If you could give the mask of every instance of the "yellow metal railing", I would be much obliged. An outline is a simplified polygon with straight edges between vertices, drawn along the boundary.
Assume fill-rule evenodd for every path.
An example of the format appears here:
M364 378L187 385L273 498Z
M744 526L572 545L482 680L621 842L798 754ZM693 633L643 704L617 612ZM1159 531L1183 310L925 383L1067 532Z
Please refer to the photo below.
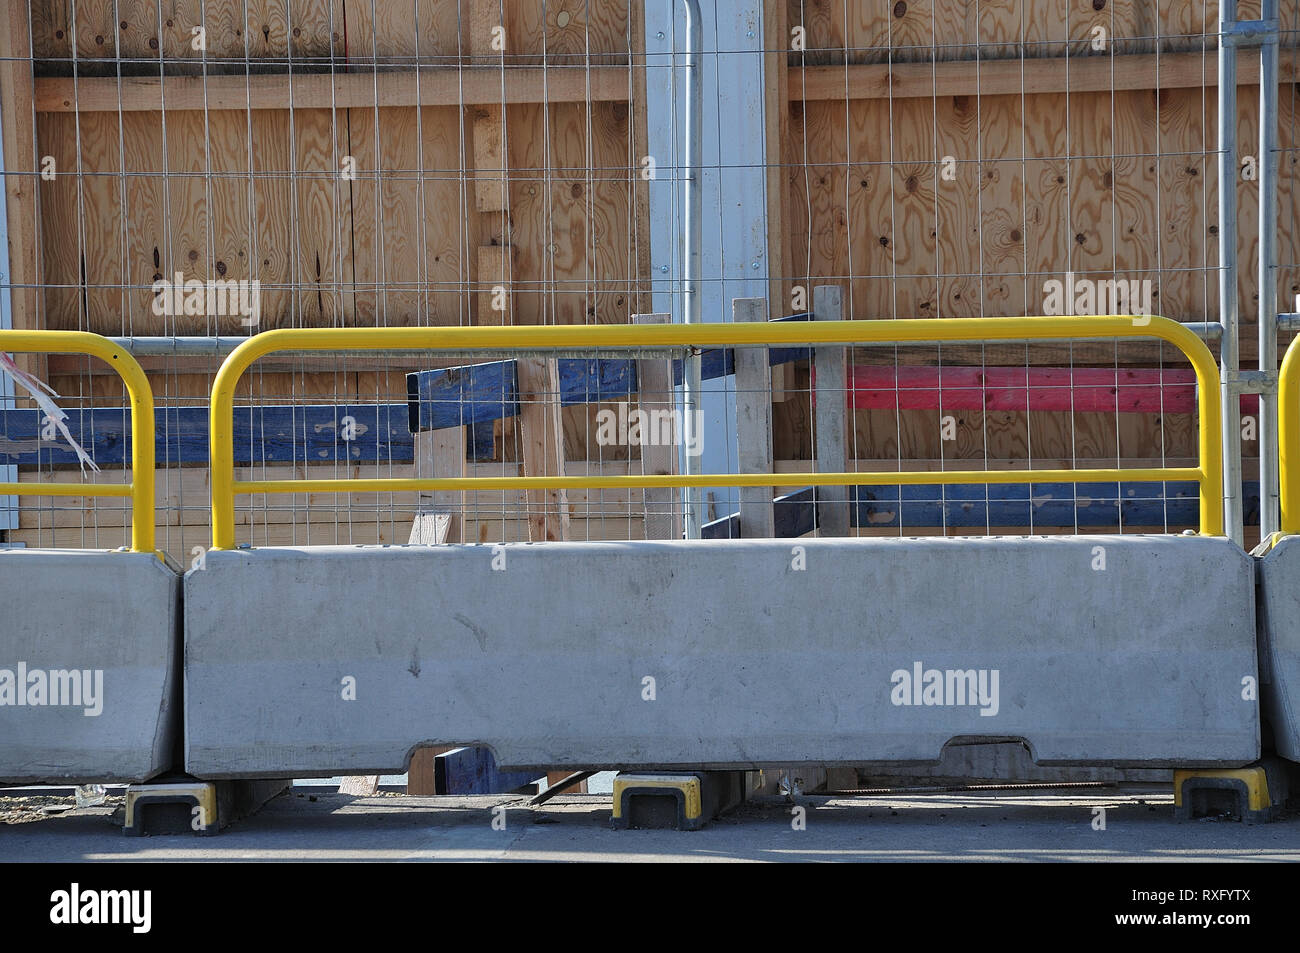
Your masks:
M1278 387L1278 432L1280 517L1279 527L1282 535L1300 534L1300 335L1288 347L1281 365Z
M0 330L0 351L12 353L62 353L81 354L100 358L116 370L126 386L131 406L131 457L132 481L128 484L110 484L0 483L0 495L130 498L132 507L131 551L151 553L155 551L154 494L155 476L154 399L146 374L135 359L120 346L97 334L77 331L40 331Z
M583 349L821 345L922 342L1156 338L1178 347L1193 365L1199 385L1199 466L1194 468L836 473L799 474L798 483L812 485L855 485L867 480L889 484L941 484L1196 480L1200 489L1200 527L1203 535L1223 535L1222 461L1218 368L1209 349L1193 332L1172 319L1145 316L923 319L732 324L500 327L467 328L289 329L268 331L250 338L227 357L214 380L210 417L213 549L231 549L235 544L235 496L255 494L444 491L523 489L675 488L721 486L767 486L791 480L790 475L736 474L337 479L234 481L233 420L235 387L252 362L265 355L283 351Z

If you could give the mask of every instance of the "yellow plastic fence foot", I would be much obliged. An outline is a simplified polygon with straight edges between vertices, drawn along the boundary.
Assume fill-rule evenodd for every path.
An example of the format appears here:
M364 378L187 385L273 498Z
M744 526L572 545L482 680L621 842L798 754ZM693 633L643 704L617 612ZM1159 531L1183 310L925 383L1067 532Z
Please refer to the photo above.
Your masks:
M263 804L286 790L292 782L281 779L247 780L208 782L186 779L181 780L129 786L126 795L124 832L128 836L193 833L202 836L212 836L234 821L256 812Z
M1288 794L1287 776L1283 765L1276 758L1266 758L1253 765L1238 769L1199 769L1177 770L1174 774L1175 819L1188 820L1212 817L1227 817L1253 824L1274 821L1285 804Z
M660 772L656 773L621 773L614 779L612 824L615 828L696 830L715 817L737 806L745 800L747 791L747 771L700 771L689 773Z

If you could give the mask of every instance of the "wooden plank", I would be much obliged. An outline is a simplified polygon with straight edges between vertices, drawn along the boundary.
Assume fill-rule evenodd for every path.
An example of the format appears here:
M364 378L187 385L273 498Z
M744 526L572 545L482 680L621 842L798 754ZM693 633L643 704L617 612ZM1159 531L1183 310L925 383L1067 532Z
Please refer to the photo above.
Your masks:
M233 416L235 465L336 461L357 463L372 462L408 463L413 460L414 444L409 428L407 404L326 404L298 405L264 405L236 408ZM0 463L15 463L21 466L46 466L78 463L75 455L62 439L51 441L41 439L41 413L36 408L0 412ZM70 432L100 466L118 466L130 460L131 415L125 408L98 408L81 410L69 405L67 424ZM205 408L168 406L155 409L155 455L159 463L174 464L207 463L209 414Z
M380 520L409 524L429 506L429 494L403 493L327 493L238 496L235 521L241 526L284 524L332 524L341 517L355 519L355 525ZM210 507L210 475L204 468L159 469L155 473L156 518L160 526L208 526ZM118 527L130 524L128 501L34 497L20 518L19 528ZM396 466L272 466L236 469L236 480L261 479L296 480L315 478L414 478L417 474L414 464ZM640 490L572 490L568 495L577 518L614 521L641 520L644 515ZM455 510L468 520L500 519L503 512L523 509L526 502L524 491L485 491L460 492L465 504ZM19 482L67 484L84 482L79 470L36 471L20 470ZM459 470L454 469L455 449L438 458L449 476L501 476L501 465L466 464ZM613 475L627 472L626 462L601 465L598 472ZM131 471L111 473L110 480L128 480ZM419 470L421 477L434 475L426 465ZM450 523L446 539L458 540ZM518 475L518 465L511 465L511 475ZM409 541L409 532L399 542Z
M1180 369L995 367L852 367L850 375L849 406L853 409L941 409L946 412L961 410L1099 413L1135 413L1174 414L1193 413L1196 408L1196 383L1194 371ZM1256 413L1258 403L1257 395L1241 395L1241 412Z
M559 376L559 397L561 406L568 406L598 403L622 399L637 392L637 363L630 360L610 359L571 359L556 360Z
M421 505L430 511L418 516L412 528L411 542L416 542L417 530L421 536L420 542L459 542L463 540L463 523L467 493L457 491L434 491L420 494ZM458 478L465 475L466 427L458 426L415 434L418 472L429 474L435 478ZM422 525L425 521L433 522L433 539L428 539L429 534ZM439 534L439 523L444 524Z
M418 505L415 492L388 494L316 494L236 497L236 523L243 528L258 523L332 523L341 512L355 514L359 522L379 516L387 522L390 511L394 519L408 524ZM208 470L201 468L155 470L156 519L160 526L207 526L210 512L210 483ZM31 508L20 516L20 528L128 526L130 501L59 498L50 505L37 505L40 495L33 494ZM235 469L235 480L262 479L292 480L319 477L344 479L365 477L414 476L412 465L396 468L372 465L366 466L272 466ZM19 482L34 484L65 484L86 482L78 469L36 471L24 469L19 472ZM131 470L111 472L103 482L129 481Z
M342 795L360 797L374 796L378 791L380 776L343 776L337 793Z
M636 365L638 408L644 412L675 412L675 402L668 362L664 360L641 360ZM643 491L645 511L645 539L680 539L682 535L682 514L678 504L679 494L668 488L651 488ZM645 474L664 475L677 473L678 447L675 439L671 445L651 444L641 448L641 467ZM636 314L632 319L635 324L669 324L672 316L666 313Z
M814 349L814 363L818 373L820 398L815 401L816 425L816 462L820 472L843 472L847 465L845 395L847 382L847 356L843 347L819 347ZM819 492L818 512L819 536L846 536L849 528L849 504L844 488L826 487ZM837 285L819 285L814 290L814 319L818 321L842 320L842 291Z
M1069 93L1211 88L1217 86L1217 52L1200 53L1128 54L1034 59L981 60L978 75L969 60L928 63L859 64L846 66L812 66L789 71L788 92L789 102L894 99L1006 95L1011 96ZM1258 58L1244 55L1238 60L1238 85L1258 85ZM1282 57L1279 64L1279 83L1294 83L1297 77L1296 64Z
M519 411L518 361L500 361L418 372L408 375L408 392L411 411L409 424L413 430L437 429L458 424L474 424L517 415ZM566 358L557 360L559 404L564 407L623 399L636 392L636 371L632 361Z
M473 111L472 135L475 207L482 217L481 227L492 241L478 250L478 280L481 291L478 297L477 324L482 325L509 325L514 319L509 293L514 276L507 181L506 116L503 97L494 97ZM498 65L504 77L504 60L510 41L500 0L469 0L468 47L476 62Z
M41 229L37 200L40 183L37 178L36 129L32 105L34 86L30 61L32 32L29 27L29 6L25 3L10 3L0 23L0 117L5 165L4 183L8 240L9 276L5 279L11 298L13 328L18 329L37 329L41 327L41 306L38 286L42 280L40 255ZM20 354L13 357L19 367L43 380L48 375L44 355Z
M1137 526L1180 528L1199 525L1199 493L1194 481L1165 482L1067 483L942 485L938 484L910 485L867 484L849 487L851 526L855 528L951 528L980 529L1000 527L1029 531L1073 532L1075 528L1112 530ZM779 514L775 526L776 537L794 537L812 531L822 512L815 500L827 487L816 487L779 497L771 503ZM720 539L743 537L738 513L704 526L701 538ZM1245 481L1246 522L1258 525L1259 482Z
M498 361L408 374L408 391L410 403L409 426L412 431L439 430L447 427L489 422L496 419L516 416L519 412L518 361Z
M451 513L436 512L418 514L413 523L408 543L414 545L440 545L448 542L453 517Z
M559 410L559 378L555 360L525 359L518 362L521 439L523 454L523 475L528 476L544 476L564 473L564 446ZM528 514L529 540L535 542L569 539L569 509L567 495L563 490L548 489L528 492Z
M1065 483L964 485L955 486L925 485L904 487L876 485L858 486L853 494L854 526L907 526L986 527L990 525L1020 526L1030 530L1042 526L1109 528L1122 525L1197 526L1199 521L1198 485L1191 481L1173 481L1165 483L1134 482L1069 484ZM1258 523L1258 482L1245 484L1245 498L1251 521Z
M390 545L406 543L416 509L413 504L409 510L399 511L390 517L348 520L343 509L326 519L245 523L237 525L236 542L259 546L367 545ZM45 519L32 527L7 531L8 540L34 548L76 548L115 549L130 543L130 525L116 525L91 517L65 526L50 523L50 509L36 511ZM159 548L187 567L194 557L193 548L210 546L211 534L207 524L159 523ZM463 521L466 542L529 542L529 528L526 519L500 519L501 507L496 505L496 516ZM575 518L579 538L590 540L631 540L644 538L642 518Z
M790 301L794 283L790 263L788 220L789 202L787 185L789 175L784 154L789 138L789 48L790 37L787 5L781 0L767 0L762 9L764 33L763 49L765 150L766 154L769 300L776 302L777 313L782 313ZM773 400L784 400L785 373L784 369L772 372Z
M622 249L624 260L631 266L623 268L640 277L652 274L651 249L650 180L643 179L640 173L642 160L649 152L650 133L646 107L648 100L646 89L648 69L634 69L630 91L631 99L626 109L620 104L614 104L614 113L622 109L631 149L625 160L627 171L626 184L616 183L631 195L624 214L631 224L621 229L632 247ZM631 3L629 12L630 62L645 62L645 9L643 4ZM627 300L629 310L633 316L647 311L652 305L651 284L638 280L631 283Z
M735 372L736 432L739 470L741 474L771 473L773 460L770 385L770 367L765 348L737 348L735 352ZM775 536L772 486L760 487L743 487L739 489L739 515L741 536L745 538L770 538ZM732 301L734 323L767 321L767 302L765 298L743 298Z
M411 796L434 796L438 794L435 769L437 756L453 749L454 746L440 745L419 747L412 754L408 765L406 795Z
M210 75L205 79L208 111L282 110L290 107L308 109L393 107L606 102L629 101L629 72L626 66L592 66L590 71L556 70L545 76L541 68L513 67L503 73L499 67L467 65L461 68L423 65L417 70L323 74L295 73L291 81L286 75ZM33 95L37 113L103 112L153 112L161 109L164 98L163 83L155 76L123 76L120 81L115 77L79 77L75 89L71 77L40 77L35 80ZM202 111L204 107L204 77L170 76L164 81L167 109Z

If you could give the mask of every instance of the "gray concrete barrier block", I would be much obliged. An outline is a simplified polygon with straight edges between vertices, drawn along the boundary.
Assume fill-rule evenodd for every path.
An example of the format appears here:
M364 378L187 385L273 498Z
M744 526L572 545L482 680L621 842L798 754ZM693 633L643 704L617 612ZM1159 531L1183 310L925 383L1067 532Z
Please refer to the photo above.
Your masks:
M0 783L147 781L177 762L180 721L180 577L152 555L120 552L22 549L0 551Z
M185 578L187 770L202 778L384 773L400 770L417 744L487 744L503 768L620 767L754 768L761 765L936 762L949 740L971 738L1024 738L1038 763L1146 766L1246 764L1259 755L1258 705L1243 698L1242 679L1256 677L1253 568L1249 557L1223 539L1130 536L1025 539L831 539L256 549L213 553Z
M1264 714L1271 729L1277 754L1293 762L1300 762L1300 537L1288 537L1282 539L1259 560L1259 603L1260 697Z

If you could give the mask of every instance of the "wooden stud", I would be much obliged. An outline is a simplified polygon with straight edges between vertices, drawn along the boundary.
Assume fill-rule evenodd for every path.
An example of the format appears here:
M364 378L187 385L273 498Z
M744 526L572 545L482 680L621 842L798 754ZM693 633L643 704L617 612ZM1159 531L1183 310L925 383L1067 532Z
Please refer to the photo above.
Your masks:
M436 787L436 762L437 756L453 749L455 746L440 745L419 747L412 753L407 772L407 795L431 797L438 794Z
M337 793L343 795L363 797L374 796L378 791L380 776L343 776Z
M845 347L814 348L817 389L815 409L816 417L816 464L818 472L845 472L847 468L846 427L846 411L847 355ZM850 535L850 520L848 487L818 487L818 507L819 537L837 537ZM814 319L818 321L842 321L842 290L835 285L819 285L814 290Z
M772 412L769 388L771 377L766 348L735 348L736 431L738 444L739 472L745 474L772 472ZM772 538L775 534L772 487L740 487L740 530L742 538ZM767 301L763 298L740 298L732 301L734 323L767 321Z
M647 359L637 361L638 397L638 408L650 414L675 411L674 393L670 362L665 359ZM674 491L668 488L650 488L643 491L645 503L645 539L680 539L682 535L682 515ZM645 474L668 475L677 472L678 450L675 439L671 444L654 443L641 447L641 464ZM672 315L665 313L633 314L633 324L668 324Z
M30 61L29 3L9 3L0 32L0 110L5 166L4 186L7 210L9 274L6 280L11 285L12 321L14 329L38 329L41 325L41 305L38 286L42 280L39 251L41 239L37 200L39 181L36 176L36 130L32 107L34 85ZM18 354L13 357L18 366L44 380L47 373L45 355Z
M208 111L287 110L291 93L294 109L309 109L438 106L541 103L628 102L630 96L627 66L592 66L589 71L560 69L544 77L542 68L512 67L503 76L500 67L467 65L462 68L421 66L418 81L414 69L374 73L296 74L291 78L273 75L211 75L207 77L167 76L164 97L169 111L203 111L206 86ZM80 112L156 112L162 108L164 89L157 76L113 78L79 77L74 91L72 78L38 77L26 102L35 102L36 113L65 113ZM26 50L17 65L26 66Z
M523 458L522 471L524 476L548 476L564 474L564 450L559 403L559 383L556 361L542 359L521 359L518 363L519 388L521 407L519 418ZM548 489L527 492L529 539L535 542L567 539L569 535L569 511L567 495L563 490Z
M415 434L416 456L422 472L431 474L435 478L458 478L464 476L466 451L466 427L460 426ZM440 542L462 542L462 521L465 498L464 491L436 491L428 494L420 494L422 504L427 497L429 511L417 517L417 521L433 515L436 528L437 517L446 516L446 522ZM410 542L425 541L415 539L417 527L413 524Z

